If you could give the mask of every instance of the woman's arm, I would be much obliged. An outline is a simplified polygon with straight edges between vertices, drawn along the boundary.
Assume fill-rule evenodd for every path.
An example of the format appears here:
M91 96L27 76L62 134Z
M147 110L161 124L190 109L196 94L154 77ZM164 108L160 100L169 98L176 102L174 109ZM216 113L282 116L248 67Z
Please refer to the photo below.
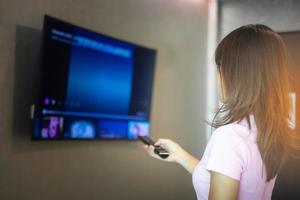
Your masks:
M212 171L210 171L211 177L209 195L209 200L236 200L238 195L239 183L239 181L231 178L220 173Z
M199 162L200 161L186 151L182 149L181 154L178 158L177 163L179 164L186 169L189 173L193 174L193 172L196 166Z
M169 157L165 159L160 158L159 156L154 153L154 146L150 145L149 146L145 145L145 147L147 150L150 156L151 156L160 160L170 162L175 162L179 164L183 167L190 173L192 174L196 166L199 162L199 160L194 157L186 151L183 149L176 143L171 140L167 139L160 139L154 144L157 145L158 145L166 149L169 153Z

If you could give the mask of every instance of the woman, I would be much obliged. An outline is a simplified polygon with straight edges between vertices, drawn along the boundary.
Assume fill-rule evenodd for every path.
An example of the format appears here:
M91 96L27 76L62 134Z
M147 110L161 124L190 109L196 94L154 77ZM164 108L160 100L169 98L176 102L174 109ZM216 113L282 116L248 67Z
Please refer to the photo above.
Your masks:
M222 40L215 51L215 61L217 66L219 99L224 103L217 112L211 125L216 128L208 143L202 158L200 161L181 148L178 144L168 139L159 139L155 145L160 145L169 151L170 155L167 159L161 159L153 152L154 146L145 146L151 156L158 159L171 162L177 162L193 175L193 183L198 199L231 200L235 199L244 200L262 200L271 199L272 192L277 175L289 147L297 147L296 140L289 127L289 114L290 108L287 66L289 64L287 51L281 37L267 26L258 24L243 26L233 31Z

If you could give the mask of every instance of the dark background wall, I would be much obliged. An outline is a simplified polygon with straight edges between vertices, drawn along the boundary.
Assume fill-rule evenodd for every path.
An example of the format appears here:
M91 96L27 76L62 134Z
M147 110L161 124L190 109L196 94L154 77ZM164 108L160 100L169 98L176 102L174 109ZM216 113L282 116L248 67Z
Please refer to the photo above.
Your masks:
M219 5L219 33L218 31L219 40L233 30L245 24L255 24L259 23L267 25L277 32L292 32L290 33L283 33L282 35L288 47L295 58L297 58L297 65L290 68L291 80L296 97L296 128L295 130L298 135L300 133L300 129L299 125L300 121L300 102L299 98L300 92L299 78L300 74L299 72L300 66L299 58L300 40L300 29L300 1L294 0L220 0ZM290 156L286 161L281 172L279 174L274 188L272 200L292 200L300 199L300 193L299 189L300 181L300 159L296 159Z
M152 116L153 125L152 129L154 138L164 137L173 139L200 158L206 143L204 122L206 109L205 95L206 71L205 67L206 59L207 5L206 1L166 0L141 1L135 0L88 0L84 1L78 0L0 0L0 145L0 199L11 200L59 199L88 200L99 199L195 199L191 176L177 165L154 160L149 157L138 142L120 141L82 141L34 142L30 140L30 133L29 106L36 96L36 90L38 86L38 80L41 31L43 17L45 13L102 33L158 49L157 69L155 76Z

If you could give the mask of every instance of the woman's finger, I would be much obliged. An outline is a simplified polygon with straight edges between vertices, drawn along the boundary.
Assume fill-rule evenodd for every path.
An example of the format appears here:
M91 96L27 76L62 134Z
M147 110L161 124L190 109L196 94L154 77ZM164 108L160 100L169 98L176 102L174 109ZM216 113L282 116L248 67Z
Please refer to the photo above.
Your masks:
M151 156L157 159L161 160L161 158L155 153L154 152L154 146L152 145L150 145L148 149L150 149L148 151L150 156Z
M155 144L156 145L163 145L167 143L168 139L160 138L160 140L159 138Z

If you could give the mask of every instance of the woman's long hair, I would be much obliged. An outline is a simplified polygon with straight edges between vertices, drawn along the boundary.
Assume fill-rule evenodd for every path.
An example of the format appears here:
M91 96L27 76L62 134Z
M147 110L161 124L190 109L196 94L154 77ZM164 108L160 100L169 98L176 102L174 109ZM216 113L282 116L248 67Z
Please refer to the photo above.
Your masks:
M284 43L280 36L271 29L264 25L258 24L243 26L233 31L224 38L219 44L215 53L215 60L225 94L225 98L221 107L216 113L211 125L216 128L246 118L250 129L251 127L249 115L253 113L257 129L257 142L260 153L267 172L267 182L275 177L279 171L283 160L290 146L296 147L298 139L293 133L289 125L291 102L289 98L290 87L289 82L288 67L290 60Z

